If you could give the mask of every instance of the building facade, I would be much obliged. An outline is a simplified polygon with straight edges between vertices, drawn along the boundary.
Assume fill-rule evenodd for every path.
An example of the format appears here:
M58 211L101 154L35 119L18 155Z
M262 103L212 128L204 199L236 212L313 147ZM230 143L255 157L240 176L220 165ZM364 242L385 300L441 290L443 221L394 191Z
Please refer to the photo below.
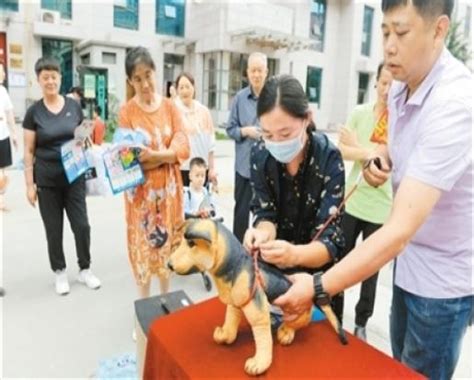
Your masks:
M223 125L227 120L230 105L236 92L248 84L245 72L248 57L251 52L260 51L267 54L270 74L289 73L298 78L306 90L317 126L322 129L331 128L344 121L352 108L357 104L373 99L376 68L382 57L380 0L257 0L247 1L225 0L102 0L0 0L0 58L6 62L8 85L17 116L21 119L28 105L41 96L34 72L34 63L41 55L52 55L60 60L63 75L62 92L67 92L72 85L82 85L86 90L86 96L103 107L105 118L112 102L121 103L126 99L126 78L124 64L127 49L139 45L149 48L157 67L157 84L164 95L181 70L190 71L196 78L196 97L211 109L216 125ZM471 39L470 3L466 0L456 8L456 17L464 19L463 32Z

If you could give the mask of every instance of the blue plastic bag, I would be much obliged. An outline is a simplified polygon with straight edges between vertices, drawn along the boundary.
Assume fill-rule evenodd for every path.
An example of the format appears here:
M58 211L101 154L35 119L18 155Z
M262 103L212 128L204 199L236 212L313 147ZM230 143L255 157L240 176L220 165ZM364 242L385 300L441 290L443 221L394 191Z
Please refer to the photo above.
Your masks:
M117 128L113 136L113 144L119 144L142 145L150 145L150 139L149 135L145 132L139 129L134 130L127 128Z
M95 377L98 380L107 380L119 378L124 379L137 380L137 371L136 354L123 354L110 359L101 360L99 363L99 367Z

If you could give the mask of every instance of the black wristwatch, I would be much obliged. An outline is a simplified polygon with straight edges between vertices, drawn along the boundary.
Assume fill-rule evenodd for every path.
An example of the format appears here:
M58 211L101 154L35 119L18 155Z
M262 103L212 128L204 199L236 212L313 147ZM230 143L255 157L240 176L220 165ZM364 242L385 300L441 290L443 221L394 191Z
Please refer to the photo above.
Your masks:
M313 280L314 292L313 303L318 306L322 306L329 305L331 300L329 295L328 293L324 291L324 289L322 285L321 279L323 272L320 271L313 274Z

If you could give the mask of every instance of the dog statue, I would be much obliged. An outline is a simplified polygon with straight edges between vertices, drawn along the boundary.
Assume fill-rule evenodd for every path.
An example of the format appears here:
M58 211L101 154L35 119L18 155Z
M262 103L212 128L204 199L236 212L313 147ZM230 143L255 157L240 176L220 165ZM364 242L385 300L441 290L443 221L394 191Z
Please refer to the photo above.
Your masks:
M251 327L256 346L256 352L254 356L248 359L245 364L245 371L250 375L260 375L268 369L272 361L272 341L270 315L270 303L290 288L291 283L278 268L262 261L258 261L259 273L255 273L254 259L246 252L241 244L229 230L220 223L207 219L193 219L186 222L184 226L184 236L179 245L171 254L168 263L169 268L178 274L183 275L206 271L213 277L220 300L227 306L224 324L214 329L213 339L220 344L230 344L234 342L237 336L239 324L243 313ZM291 322L283 322L277 331L277 339L281 345L288 345L292 343L296 330L309 324L311 317L311 308ZM345 338L344 333L330 306L323 310L344 343ZM260 275L259 287L254 286Z

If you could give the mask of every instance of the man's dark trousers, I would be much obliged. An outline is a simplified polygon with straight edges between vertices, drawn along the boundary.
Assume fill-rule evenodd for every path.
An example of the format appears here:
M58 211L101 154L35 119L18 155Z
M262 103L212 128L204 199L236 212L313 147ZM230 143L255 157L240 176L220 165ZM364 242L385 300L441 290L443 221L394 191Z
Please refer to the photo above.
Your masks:
M250 204L251 199L252 195L252 191L249 179L242 176L236 172L235 175L235 179L234 198L235 202L234 211L233 232L240 242L243 242L243 238L245 233L249 226Z

